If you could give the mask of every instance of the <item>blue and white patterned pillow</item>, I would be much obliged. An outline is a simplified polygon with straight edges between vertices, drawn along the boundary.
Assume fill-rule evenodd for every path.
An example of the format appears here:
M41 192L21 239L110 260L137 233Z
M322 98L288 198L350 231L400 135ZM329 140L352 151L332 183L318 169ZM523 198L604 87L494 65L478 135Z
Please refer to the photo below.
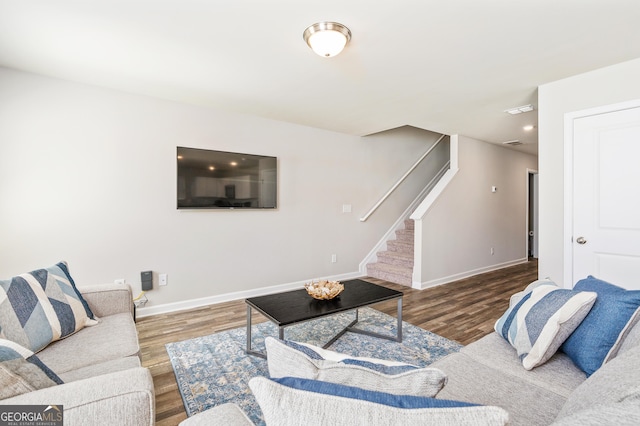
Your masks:
M35 390L41 389L63 383L61 379L52 371L32 352L14 342L4 339L0 339L0 399L8 398Z
M580 324L586 316L596 300L597 294L593 292L581 292L559 288L554 285L539 285L520 299L515 305L511 306L495 324L495 330L515 348L526 370L530 370L546 362Z
M447 382L447 377L441 370L434 368L423 368L404 363L371 358L355 357L320 348L309 344L290 341L282 341L268 336L265 340L270 378L295 377L318 380L355 386L371 390L379 390L390 393L423 396L435 396Z
M87 303L82 297L69 273L66 262L61 262L53 266L19 275L10 279L0 281L0 337L13 341L35 352L39 351L52 342L63 338L74 333L88 325L93 325L97 322Z
M627 290L596 278L589 275L586 279L581 280L575 285L574 290L597 292L598 296L592 309L584 320L569 338L562 345L561 350L569 356L577 366L589 376L607 362L615 357L627 333L640 319L640 290Z
M259 404L267 424L320 426L341 424L346 425L389 425L393 424L418 426L425 425L506 425L509 419L508 413L500 407L482 406L465 402L439 399L409 395L398 395L363 389L357 387L306 379L294 378L290 377L272 380L262 377L256 377L250 380L249 385Z

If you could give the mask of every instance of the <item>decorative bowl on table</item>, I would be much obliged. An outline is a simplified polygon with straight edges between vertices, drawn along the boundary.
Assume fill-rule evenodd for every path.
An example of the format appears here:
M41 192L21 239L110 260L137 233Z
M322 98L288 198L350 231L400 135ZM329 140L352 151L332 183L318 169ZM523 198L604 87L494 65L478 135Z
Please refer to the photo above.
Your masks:
M337 281L319 280L321 281L306 283L304 286L309 295L314 298L320 300L329 300L334 298L340 294L344 289L344 285Z

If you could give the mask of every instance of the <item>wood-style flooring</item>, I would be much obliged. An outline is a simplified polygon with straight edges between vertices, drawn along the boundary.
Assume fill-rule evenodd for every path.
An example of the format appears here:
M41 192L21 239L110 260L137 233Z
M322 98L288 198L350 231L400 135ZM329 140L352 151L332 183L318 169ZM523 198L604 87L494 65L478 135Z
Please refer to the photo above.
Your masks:
M398 290L403 291L403 317L405 321L466 345L491 332L495 322L507 308L510 295L519 291L537 278L537 261L531 261L523 264L479 275L451 283L423 290L417 290L373 278L364 278L368 281ZM187 417L171 365L164 344L180 341L246 325L246 306L243 299L180 312L152 316L138 319L137 326L140 342L143 366L149 368L153 377L156 396L156 425L175 425ZM375 305L376 309L395 316L397 307L396 300ZM255 323L266 320L255 312L253 319Z

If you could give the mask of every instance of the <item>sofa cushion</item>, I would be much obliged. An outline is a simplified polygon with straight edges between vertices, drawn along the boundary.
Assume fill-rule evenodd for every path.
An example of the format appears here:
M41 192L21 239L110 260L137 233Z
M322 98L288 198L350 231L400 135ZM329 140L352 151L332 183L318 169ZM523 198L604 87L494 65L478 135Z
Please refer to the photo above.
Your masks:
M0 339L0 399L8 398L35 390L41 389L63 383L57 375L43 363L39 359L33 352L21 346L14 342L4 339Z
M503 425L508 423L509 414L498 407L488 407L457 401L439 401L432 398L412 396L402 396L373 391L332 383L296 378L282 378L275 381L262 377L256 377L250 380L249 385L259 404L268 425L339 425L380 425L399 424L422 425Z
M495 324L495 330L502 336L516 349L525 369L529 370L546 362L576 328L589 312L596 298L596 292L581 292L558 288L554 285L540 285L525 295L513 306L509 308Z
M136 327L132 317L128 312L109 316L102 317L98 325L86 328L80 332L50 345L38 354L42 361L59 374L120 358L139 355L139 346Z
M438 393L439 398L467 401L490 406L498 406L504 409L509 413L511 425L534 426L550 425L564 404L566 397L527 379L506 373L503 369L489 367L474 360L463 352L445 356L431 365L444 371L448 378L448 384ZM527 371L519 367L525 375L534 374L537 370ZM513 349L509 346L509 350L513 353Z
M562 418L552 423L552 426L600 426L604 425L627 426L636 426L640 424L640 394L637 398L629 399L616 403L601 404L597 406L585 409L576 413Z
M97 322L88 306L77 289L65 262L61 262L46 269L41 269L20 275L7 280L0 281L0 337L13 341L35 352L39 351L52 342L61 339L74 333L88 325L93 325Z
M557 417L558 420L578 413L593 408L615 404L628 400L640 401L640 353L640 346L636 346L605 364L582 384L570 395Z
M487 367L499 370L501 374L524 380L531 384L539 386L566 398L582 383L586 380L586 374L578 368L566 354L558 352L543 364L529 371L523 368L518 356L509 343L498 334L494 332L465 347L460 351L475 361Z
M428 396L435 396L446 383L446 377L442 371L432 368L423 368L403 363L369 358L353 357L320 348L312 345L288 341L282 341L269 337L265 341L269 372L271 378L277 378L289 376L351 385L370 390L378 390L389 393L409 395Z
M129 357L117 358L103 362L94 364L84 367L79 368L62 373L59 373L59 377L66 383L90 378L101 375L128 370L140 367L141 365L140 359L136 356L127 356Z
M627 334L640 318L640 290L627 290L596 278L590 275L588 278L581 280L575 285L574 290L596 292L598 296L593 308L581 324L560 348L588 375L592 374L605 363L615 357Z

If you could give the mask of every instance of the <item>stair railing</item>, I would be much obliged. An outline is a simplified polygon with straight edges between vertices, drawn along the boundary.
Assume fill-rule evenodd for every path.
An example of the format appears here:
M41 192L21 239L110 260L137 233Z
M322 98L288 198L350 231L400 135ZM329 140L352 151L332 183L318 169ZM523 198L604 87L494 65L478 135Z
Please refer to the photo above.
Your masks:
M438 140L419 158L399 180L390 188L370 210L359 220L363 222L367 220L397 188L417 167L435 148L447 135L442 134Z

